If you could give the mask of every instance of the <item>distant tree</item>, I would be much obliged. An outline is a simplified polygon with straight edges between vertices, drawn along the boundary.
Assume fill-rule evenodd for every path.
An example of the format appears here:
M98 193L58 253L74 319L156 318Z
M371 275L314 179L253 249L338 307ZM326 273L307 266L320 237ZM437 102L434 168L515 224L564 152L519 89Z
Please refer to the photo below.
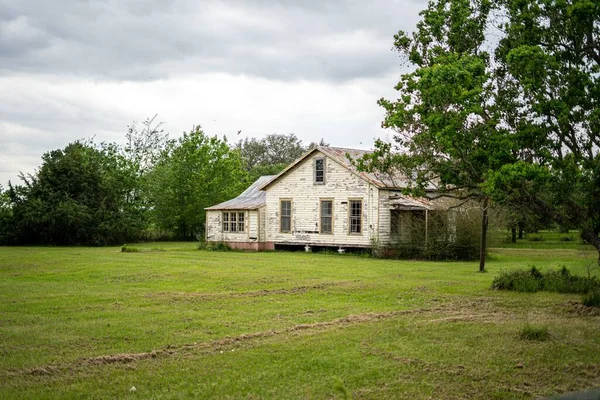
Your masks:
M170 141L149 176L150 187L149 192L153 218L157 227L174 232L178 238L190 240L202 234L205 228L205 208L236 196L244 189L246 174L239 152L231 149L225 139L221 140L216 137L208 137L198 126L177 140Z
M153 117L148 118L142 122L142 127L138 129L138 125L135 121L127 127L126 138L126 143L123 149L125 155L134 165L138 171L138 175L142 175L150 170L155 164L166 147L168 139L168 134L161 128L165 123L156 121L157 115Z
M322 137L319 142L312 142L307 146L306 151L311 150L317 147L317 146L326 147L330 146L330 144L326 142L325 141Z
M139 208L128 200L128 196L134 184L135 178L114 145L95 147L90 143L75 142L68 145L63 149L51 151L43 155L41 167L35 175L20 176L25 185L14 187L10 184L9 191L11 205L14 242L23 244L38 243L68 245L83 244L100 245L115 244L138 239L144 227L139 215Z
M270 134L261 139L251 138L246 138L238 142L235 147L240 153L245 163L245 167L249 174L248 178L250 182L253 182L261 176L266 175L276 175L295 160L299 158L307 151L312 149L317 146L330 146L322 138L319 143L311 142L306 148L300 139L294 134Z
M239 150L245 163L246 169L249 170L256 166L261 166L281 164L286 165L292 162L301 156L306 151L301 141L294 133L288 134L270 134L261 139L251 138L246 138L238 142L234 147Z

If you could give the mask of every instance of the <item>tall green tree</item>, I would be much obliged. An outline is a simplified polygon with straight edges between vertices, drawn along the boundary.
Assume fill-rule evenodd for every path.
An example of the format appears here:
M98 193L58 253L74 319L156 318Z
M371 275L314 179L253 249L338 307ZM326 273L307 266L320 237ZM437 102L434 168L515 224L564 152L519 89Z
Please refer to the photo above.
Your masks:
M116 146L110 145L95 147L90 143L74 142L61 149L51 151L43 155L41 167L35 175L21 176L24 186L9 187L12 217L12 234L14 242L23 244L38 243L68 245L82 244L101 245L114 244L139 239L144 227L139 217L139 208L127 199L136 178L126 166L126 161L118 153Z
M600 263L600 2L591 0L503 0L499 4L505 16L500 28L506 33L496 51L498 62L503 67L516 90L506 93L506 97L519 104L525 118L521 128L530 132L532 140L543 145L531 147L531 152L547 162L552 174L547 186L553 197L538 199L538 205L564 226L576 226L580 229L582 238L598 250Z
M170 141L153 170L149 175L151 186L149 193L154 222L158 228L174 232L178 238L190 240L202 234L205 228L205 208L238 195L244 188L246 181L246 172L243 167L243 162L239 152L230 148L227 142L216 137L209 137L198 126L177 140Z
M378 102L387 112L382 126L395 130L394 144L376 141L374 152L363 160L361 167L406 176L409 180L408 192L421 197L427 190L435 190L435 197L446 197L464 201L475 200L480 203L482 210L480 257L480 271L484 271L487 242L488 212L493 194L490 190L495 171L511 166L518 161L520 148L518 135L503 122L504 117L497 103L494 71L490 55L486 50L485 32L493 2L485 0L439 0L430 2L428 8L421 12L421 20L412 36L401 31L395 37L395 47L412 67L412 72L403 74L396 87L400 97L394 101L382 99Z

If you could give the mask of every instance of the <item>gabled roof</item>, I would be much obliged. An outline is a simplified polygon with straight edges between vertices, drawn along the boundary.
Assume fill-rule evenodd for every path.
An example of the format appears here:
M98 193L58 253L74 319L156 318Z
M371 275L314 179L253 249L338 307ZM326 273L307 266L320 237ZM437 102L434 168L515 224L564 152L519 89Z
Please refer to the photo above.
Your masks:
M313 154L318 151L327 156L352 173L377 187L383 189L403 189L407 187L408 183L405 177L398 175L370 172L359 171L349 158L356 160L362 157L366 154L372 153L372 151L347 148L318 146L309 151L291 164L271 180L263 185L260 190L263 190L290 172L294 167Z
M206 210L254 210L266 204L266 193L262 190L260 188L276 176L272 175L270 176L262 176L259 178L249 187L245 191L235 198L210 207L204 209Z

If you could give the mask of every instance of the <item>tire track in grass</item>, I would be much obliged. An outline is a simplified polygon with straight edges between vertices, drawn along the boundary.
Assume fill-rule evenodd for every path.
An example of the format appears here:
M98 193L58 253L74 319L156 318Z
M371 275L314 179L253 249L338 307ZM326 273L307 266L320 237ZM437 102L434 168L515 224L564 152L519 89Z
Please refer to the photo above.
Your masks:
M429 323L436 322L458 322L489 321L490 318L498 318L502 313L497 310L490 312L487 306L481 311L472 310L466 315L463 307L457 307L456 303L448 303L431 308L424 308L383 312L372 312L360 314L354 314L328 321L293 325L287 328L248 333L207 342L200 342L185 344L178 346L169 345L163 348L149 352L129 353L121 353L82 358L68 364L60 364L48 365L32 368L12 371L13 374L38 375L50 375L67 372L82 368L114 364L127 364L148 359L173 356L194 350L210 353L214 353L224 348L272 337L299 334L309 334L334 328L379 321L406 315L418 315L443 313L445 318L437 319L423 322Z

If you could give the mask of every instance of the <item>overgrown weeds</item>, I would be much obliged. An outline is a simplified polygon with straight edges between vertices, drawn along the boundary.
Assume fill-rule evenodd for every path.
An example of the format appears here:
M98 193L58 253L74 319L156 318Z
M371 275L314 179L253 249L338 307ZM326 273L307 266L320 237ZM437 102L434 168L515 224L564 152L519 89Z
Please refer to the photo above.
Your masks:
M600 307L600 289L599 291L598 289L594 291L589 293L582 296L582 304L588 307Z
M565 266L558 270L551 270L546 272L542 272L533 265L527 269L505 271L501 272L492 282L492 289L503 290L508 290L522 292L532 292L543 291L564 293L587 294L594 291L600 291L600 281L595 277L584 277L571 274Z
M527 340L544 341L549 339L550 335L548 327L544 326L540 326L538 327L527 324L522 329L519 336L522 340Z

